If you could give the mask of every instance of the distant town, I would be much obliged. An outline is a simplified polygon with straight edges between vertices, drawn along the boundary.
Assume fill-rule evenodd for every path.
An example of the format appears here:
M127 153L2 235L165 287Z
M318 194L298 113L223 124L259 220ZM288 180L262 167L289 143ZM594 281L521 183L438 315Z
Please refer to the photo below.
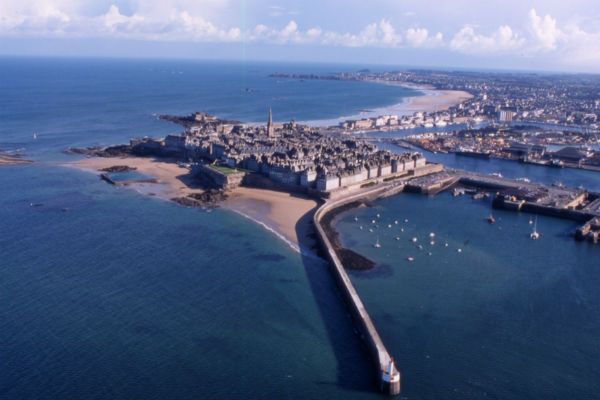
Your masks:
M474 96L446 109L427 112L416 112L408 116L386 115L342 122L336 127L329 127L330 131L349 133L373 131L394 131L419 128L436 128L422 133L415 133L395 142L401 145L411 144L427 151L448 153L481 158L499 158L555 167L569 167L600 171L600 77L596 75L560 75L521 73L496 73L424 71L418 70L395 72L374 73L365 70L354 73L343 73L336 75L319 75L271 74L276 78L369 81L412 85L440 90L462 90Z
M498 158L553 167L568 167L600 171L600 152L592 147L597 143L597 134L593 133L546 130L525 126L510 127L502 126L490 126L479 129L466 129L456 131L416 134L405 137L397 144L408 143L431 152L452 153L462 156L481 158Z
M474 97L447 109L428 113L419 112L411 116L389 116L342 122L340 127L348 129L407 129L421 126L426 128L439 127L460 123L480 123L486 121L504 123L514 122L537 123L556 126L585 128L598 130L600 118L600 76L579 74L575 75L562 74L506 73L489 72L412 70L375 73L368 70L363 70L355 73L344 73L327 75L307 74L291 74L275 73L270 76L277 78L338 80L351 81L368 81L409 85L417 87L441 90L458 90L470 93Z

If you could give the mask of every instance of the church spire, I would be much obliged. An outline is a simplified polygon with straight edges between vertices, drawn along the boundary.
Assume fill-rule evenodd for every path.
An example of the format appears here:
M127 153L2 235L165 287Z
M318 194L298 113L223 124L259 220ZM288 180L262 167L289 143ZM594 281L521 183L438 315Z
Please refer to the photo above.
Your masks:
M269 110L269 114L267 128L267 133L269 137L273 137L274 133L274 130L272 116L272 110L271 107Z

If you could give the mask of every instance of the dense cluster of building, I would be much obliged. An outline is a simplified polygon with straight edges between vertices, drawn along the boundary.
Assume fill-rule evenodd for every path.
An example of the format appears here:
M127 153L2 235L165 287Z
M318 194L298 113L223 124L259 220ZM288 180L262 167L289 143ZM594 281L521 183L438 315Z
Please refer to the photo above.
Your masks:
M412 116L385 115L369 118L365 118L358 120L347 120L340 123L339 127L346 131L390 130L412 129L418 127L432 128L435 127L446 127L448 124L466 122L466 119L454 118L450 112L446 111L434 112L436 113L420 112L415 112Z
M579 168L596 169L600 166L600 151L593 148L600 148L597 134L582 132L565 132L549 131L533 128L513 128L489 126L481 129L469 129L450 132L427 133L408 136L405 140L419 147L433 152L454 153L461 155L485 158L493 157L554 166L570 166Z
M474 97L444 111L430 113L430 124L440 120L448 123L465 120L473 121L492 120L501 122L522 121L583 126L597 129L600 122L600 75L582 75L489 72L412 70L376 73L363 70L355 73L344 73L333 75L308 75L276 74L272 76L293 78L392 82L434 87L443 90L461 90L471 93ZM359 125L368 125L365 120Z
M169 135L163 140L145 139L132 141L132 150L139 154L157 154L176 157L194 162L208 162L260 173L279 183L291 185L298 185L322 191L331 191L339 188L357 186L375 179L385 180L410 173L426 164L425 158L419 153L394 154L388 151L378 149L376 146L360 139L324 135L317 129L291 122L277 125L273 123L271 112L266 126L252 126L220 120L206 113L197 113L182 135Z

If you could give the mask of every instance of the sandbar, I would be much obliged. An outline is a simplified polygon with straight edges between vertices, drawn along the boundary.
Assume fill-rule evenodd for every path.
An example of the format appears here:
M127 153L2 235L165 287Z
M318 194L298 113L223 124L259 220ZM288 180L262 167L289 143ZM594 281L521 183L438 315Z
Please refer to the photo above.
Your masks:
M19 156L9 155L4 155L0 154L0 165L12 165L27 164L31 164L32 162L33 161L21 159Z

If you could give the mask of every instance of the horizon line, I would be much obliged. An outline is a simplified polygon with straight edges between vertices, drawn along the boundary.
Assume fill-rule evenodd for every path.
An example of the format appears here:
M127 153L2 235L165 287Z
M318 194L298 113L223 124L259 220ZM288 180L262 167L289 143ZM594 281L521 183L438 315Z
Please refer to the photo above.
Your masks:
M556 75L577 75L600 76L600 73L577 71L554 70L550 69L546 70L541 69L537 70L520 68L514 68L500 67L496 68L484 67L466 67L447 65L415 65L401 64L389 62L371 63L360 63L353 61L322 61L300 60L258 59L236 58L211 58L176 56L172 55L168 56L130 55L100 55L88 54L80 55L60 54L56 55L42 54L32 54L0 53L0 58L28 58L32 59L36 58L51 59L84 59L125 60L170 61L224 62L242 63L246 62L257 63L288 64L286 65L301 64L332 65L340 66L345 65L359 67L394 67L401 70L431 70L449 72L470 72L493 73L514 73L533 74Z

